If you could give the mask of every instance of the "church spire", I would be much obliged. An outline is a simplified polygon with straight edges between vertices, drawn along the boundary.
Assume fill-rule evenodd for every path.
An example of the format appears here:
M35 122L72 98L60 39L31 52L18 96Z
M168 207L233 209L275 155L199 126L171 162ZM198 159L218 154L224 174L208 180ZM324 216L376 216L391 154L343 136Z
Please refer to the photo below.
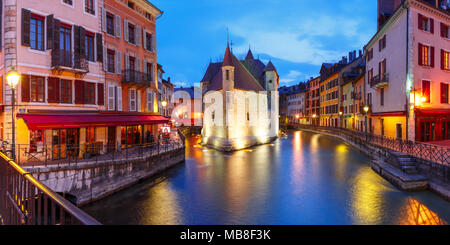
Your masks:
M250 48L250 45L249 48L247 55L246 54L245 60L254 60L254 57Z
M233 66L232 61L232 57L229 45L229 43L227 43L227 47L225 53L222 65L222 67L227 66Z

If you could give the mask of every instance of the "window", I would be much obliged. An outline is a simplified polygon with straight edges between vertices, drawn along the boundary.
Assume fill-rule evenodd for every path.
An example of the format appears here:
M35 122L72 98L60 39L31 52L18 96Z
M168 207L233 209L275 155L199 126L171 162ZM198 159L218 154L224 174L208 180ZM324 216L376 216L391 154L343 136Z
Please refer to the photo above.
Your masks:
M44 90L45 85L44 81L44 77L31 76L31 80L30 89L31 94L30 99L31 97L31 102L44 102L45 93Z
M450 71L450 53L449 51L441 50L441 69L444 70Z
M31 49L40 50L44 50L44 17L37 16L32 14L30 20L30 47Z
M379 40L379 51L383 50L386 46L386 35L384 35L382 39Z
M420 30L427 32L433 33L434 31L434 20L431 18L426 17L420 14L418 16L418 26Z
M66 4L71 5L73 4L73 0L62 0L62 2Z
M444 104L448 104L449 102L449 85L445 83L441 83L440 90L441 88L441 103Z
M147 75L146 73L148 81L153 81L153 64L151 63L146 63L147 68L146 66Z
M450 29L449 25L447 25L443 23L441 23L441 37L443 37L449 39L450 39Z
M90 14L95 15L95 11L94 0L85 0L85 12Z
M42 151L43 143L43 135L42 130L30 130L30 150L29 148L30 153L40 151Z
M368 52L367 56L367 60L370 61L373 57L373 48L371 48Z
M128 0L128 4L127 4L129 8L134 9L135 6L133 2L129 1Z
M108 49L107 52L107 71L111 73L114 73L115 71L115 51L113 50Z
M434 47L430 46L427 46L419 43L419 65L422 66L434 67Z
M71 80L67 80L61 79L60 82L60 102L62 103L71 104L72 102L72 82Z
M229 70L226 70L226 80L229 80Z
M430 81L423 80L422 83L422 95L425 99L424 103L430 103Z
M85 38L85 57L90 61L95 62L94 53L94 34L90 33L86 33Z
M86 129L86 139L85 139L87 143L94 143L96 138L95 135L95 127L89 127L87 128Z
M84 104L95 104L95 83L87 82L85 82L84 91Z
M108 13L106 15L106 29L107 33L114 36L115 34L114 16Z
M380 80L381 78L383 82L386 75L386 59L385 59L379 63L379 68Z
M128 24L128 41L133 44L135 44L135 26L132 24Z
M152 42L153 44L153 35L149 33L146 33L146 43L145 45L147 50L149 51L153 51Z

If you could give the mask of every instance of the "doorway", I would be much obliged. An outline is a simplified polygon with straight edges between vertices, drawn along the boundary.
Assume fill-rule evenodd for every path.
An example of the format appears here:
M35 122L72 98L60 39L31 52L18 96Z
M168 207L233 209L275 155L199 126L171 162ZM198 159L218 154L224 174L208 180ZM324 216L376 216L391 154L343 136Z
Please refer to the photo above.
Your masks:
M79 152L79 129L52 129L52 159L54 160L65 159L71 156L77 156Z
M107 148L107 152L112 152L116 150L116 127L108 127L108 135Z

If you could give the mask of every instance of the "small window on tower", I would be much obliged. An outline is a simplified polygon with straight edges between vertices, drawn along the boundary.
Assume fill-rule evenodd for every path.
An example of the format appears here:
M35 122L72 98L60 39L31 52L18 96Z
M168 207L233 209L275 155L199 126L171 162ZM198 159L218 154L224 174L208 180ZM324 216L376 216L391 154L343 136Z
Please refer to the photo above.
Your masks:
M229 70L226 70L226 80L229 80Z

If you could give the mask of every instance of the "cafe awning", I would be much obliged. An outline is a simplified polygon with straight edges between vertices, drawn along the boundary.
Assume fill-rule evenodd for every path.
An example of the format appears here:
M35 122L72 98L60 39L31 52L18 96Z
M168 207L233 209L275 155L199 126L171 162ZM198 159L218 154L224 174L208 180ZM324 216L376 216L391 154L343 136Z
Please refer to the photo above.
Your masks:
M18 114L16 118L22 118L25 122L30 130L43 129L66 128L102 127L113 126L124 126L147 125L168 123L170 119L157 115L149 115L127 114Z

